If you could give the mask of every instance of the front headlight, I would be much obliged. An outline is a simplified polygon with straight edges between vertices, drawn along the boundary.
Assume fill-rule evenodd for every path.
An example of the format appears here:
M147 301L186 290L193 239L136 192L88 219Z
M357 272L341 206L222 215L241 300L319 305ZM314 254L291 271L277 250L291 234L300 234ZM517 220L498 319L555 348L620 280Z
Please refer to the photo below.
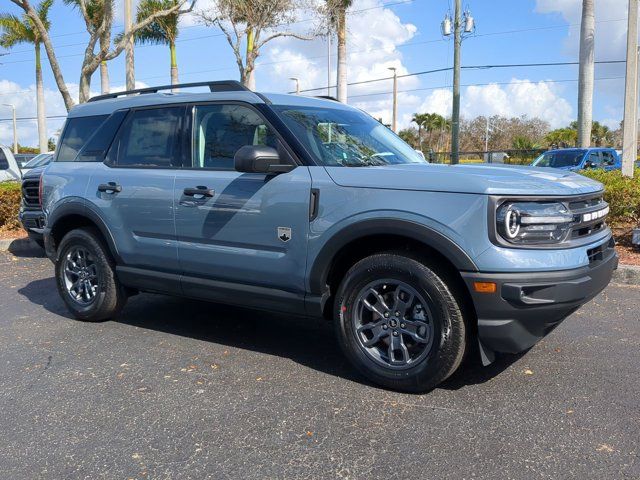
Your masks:
M505 202L498 206L496 214L496 226L498 234L507 242L517 245L540 244L550 244L563 242L567 239L571 232L573 216L566 206L557 202Z

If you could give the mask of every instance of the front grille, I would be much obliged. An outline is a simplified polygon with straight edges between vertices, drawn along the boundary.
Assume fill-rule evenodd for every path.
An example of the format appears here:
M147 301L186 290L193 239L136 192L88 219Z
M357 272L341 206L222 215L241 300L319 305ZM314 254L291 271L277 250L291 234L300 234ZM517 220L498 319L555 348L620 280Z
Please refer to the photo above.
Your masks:
M22 185L22 200L24 208L28 210L40 209L39 198L39 178L35 178L31 179L27 179L23 180Z
M606 220L608 209L608 205L604 200L601 194L592 197L584 198L574 201L569 201L567 205L573 217L571 234L570 239L582 239L593 235L606 228Z

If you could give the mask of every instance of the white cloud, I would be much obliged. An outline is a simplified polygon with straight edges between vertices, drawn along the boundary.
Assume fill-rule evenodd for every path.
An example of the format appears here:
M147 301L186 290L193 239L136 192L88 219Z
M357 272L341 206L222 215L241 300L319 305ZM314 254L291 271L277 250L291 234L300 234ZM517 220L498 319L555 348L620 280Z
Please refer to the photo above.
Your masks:
M403 62L402 55L397 47L413 38L418 30L413 24L404 22L391 10L383 7L382 0L356 0L351 8L351 13L348 17L348 82L358 82L376 78L385 78L393 75L388 67L395 67L399 76L409 72ZM302 90L327 85L327 41L321 38L311 41L304 41L288 38L274 41L265 48L256 71L258 89L265 91L293 91L294 83L286 80L291 77L299 77ZM382 96L361 96L381 92L391 91L392 80L349 86L349 103L365 110L386 123L391 122L391 100ZM419 87L419 79L415 77L399 78L399 90ZM404 109L420 102L417 97L401 94L399 105ZM331 52L331 81L335 86L336 46L334 41ZM314 27L309 23L302 23L293 27L301 32ZM325 95L327 90L317 90L308 94ZM310 18L310 13L300 14L300 18ZM401 117L410 114L401 111Z
M37 147L38 141L36 95L35 85L24 86L8 80L0 79L0 144L13 145L12 109L1 104L13 104L16 108L16 117L21 118L27 118L30 120L18 120L17 125L18 141L21 145ZM59 91L45 88L44 92L45 102L45 113L47 117L46 123L47 129L47 139L58 133L64 122L67 112ZM66 84L72 97L77 103L78 95L78 84ZM112 92L125 91L125 85L115 85L110 88ZM145 83L136 81L136 88L143 88L149 85ZM91 96L99 95L98 91L92 91Z

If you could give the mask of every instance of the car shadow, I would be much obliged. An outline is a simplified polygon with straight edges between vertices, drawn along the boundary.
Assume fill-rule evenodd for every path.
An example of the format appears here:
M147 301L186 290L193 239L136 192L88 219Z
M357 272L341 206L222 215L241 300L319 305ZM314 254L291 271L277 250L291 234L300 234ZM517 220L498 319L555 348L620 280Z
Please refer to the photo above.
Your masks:
M17 257L26 258L42 258L46 257L44 250L37 244L33 241L27 238L20 238L12 241L9 246L7 250L8 252Z
M140 294L130 298L127 305L115 321L119 323L179 336L286 358L312 369L351 381L370 386L375 386L354 370L342 353L336 340L331 323L324 320L236 307L195 300L151 294ZM448 390L456 390L466 386L483 383L497 376L519 358L519 356L498 357L494 363L487 367L481 367L479 360L467 360L456 373L437 388ZM33 303L41 305L48 311L66 318L72 318L57 293L54 278L48 278L34 281L17 291Z

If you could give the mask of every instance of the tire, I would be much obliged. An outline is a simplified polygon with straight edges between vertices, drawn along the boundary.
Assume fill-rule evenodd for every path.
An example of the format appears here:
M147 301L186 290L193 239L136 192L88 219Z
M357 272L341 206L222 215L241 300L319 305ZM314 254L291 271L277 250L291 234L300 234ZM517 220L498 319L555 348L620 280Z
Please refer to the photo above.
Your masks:
M87 228L74 229L66 234L60 243L55 264L56 281L59 293L70 311L77 319L85 321L102 321L116 317L126 302L127 296L124 287L119 283L115 274L115 264L95 229ZM80 286L69 288L76 281Z
M346 274L336 295L334 318L339 343L350 362L366 377L373 382L387 388L414 393L429 391L455 372L464 357L466 345L466 330L461 305L453 293L454 289L444 280L445 276L438 274L437 266L428 266L424 263L400 253L383 253L368 257L355 264Z

